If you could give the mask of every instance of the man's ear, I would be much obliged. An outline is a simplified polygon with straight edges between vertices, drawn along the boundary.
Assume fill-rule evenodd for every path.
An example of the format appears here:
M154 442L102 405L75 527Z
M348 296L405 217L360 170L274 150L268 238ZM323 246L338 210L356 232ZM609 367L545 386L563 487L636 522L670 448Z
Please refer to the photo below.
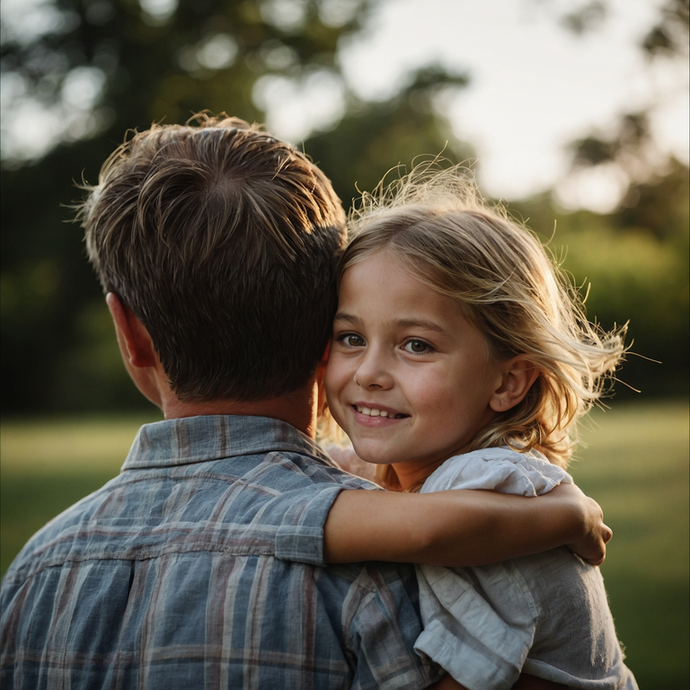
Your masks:
M106 302L114 323L117 337L123 357L127 363L136 368L155 367L157 362L157 356L148 331L134 314L121 300L117 294L111 292L106 295Z
M504 412L513 408L523 400L540 373L537 368L529 361L525 355L519 355L505 362L503 379L490 401L489 406L496 412Z

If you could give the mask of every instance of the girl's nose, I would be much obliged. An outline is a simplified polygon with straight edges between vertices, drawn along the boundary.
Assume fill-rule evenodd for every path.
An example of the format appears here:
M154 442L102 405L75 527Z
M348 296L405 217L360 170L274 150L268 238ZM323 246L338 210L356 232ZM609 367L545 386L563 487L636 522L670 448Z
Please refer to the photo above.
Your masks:
M369 350L363 357L354 373L354 382L359 386L366 389L389 389L392 385L392 378L382 356L374 351Z

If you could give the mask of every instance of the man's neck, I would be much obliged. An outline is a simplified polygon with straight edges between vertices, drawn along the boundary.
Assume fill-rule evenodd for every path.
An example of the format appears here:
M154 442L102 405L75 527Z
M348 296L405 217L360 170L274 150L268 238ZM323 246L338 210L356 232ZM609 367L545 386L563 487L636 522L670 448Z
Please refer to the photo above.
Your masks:
M179 400L172 392L162 400L161 407L166 419L172 419L205 415L231 415L262 416L281 420L290 424L310 437L315 438L317 418L317 383L311 382L302 389L274 398L257 401L247 401L222 399L200 402L187 402Z

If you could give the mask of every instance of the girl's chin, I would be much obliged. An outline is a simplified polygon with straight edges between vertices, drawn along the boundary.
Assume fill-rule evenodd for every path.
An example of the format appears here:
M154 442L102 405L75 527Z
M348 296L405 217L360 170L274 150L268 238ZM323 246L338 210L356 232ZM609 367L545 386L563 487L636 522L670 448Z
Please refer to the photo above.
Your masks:
M359 451L353 443L354 449L359 458L368 464L377 465L389 465L396 461L384 452L377 452L370 449L362 448Z

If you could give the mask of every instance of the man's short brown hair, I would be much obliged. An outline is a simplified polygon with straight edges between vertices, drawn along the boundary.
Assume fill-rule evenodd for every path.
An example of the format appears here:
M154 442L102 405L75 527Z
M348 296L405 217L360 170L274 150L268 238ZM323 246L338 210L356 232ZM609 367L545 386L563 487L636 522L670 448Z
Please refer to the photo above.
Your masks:
M345 240L345 215L328 179L306 156L255 126L233 117L213 117L201 112L185 125L155 125L125 141L103 164L97 187L84 187L91 193L77 214L85 229L87 252L105 291L116 293L147 328L172 387L180 399L193 402L217 399L262 400L298 389L309 380L326 346L336 305L336 263Z

